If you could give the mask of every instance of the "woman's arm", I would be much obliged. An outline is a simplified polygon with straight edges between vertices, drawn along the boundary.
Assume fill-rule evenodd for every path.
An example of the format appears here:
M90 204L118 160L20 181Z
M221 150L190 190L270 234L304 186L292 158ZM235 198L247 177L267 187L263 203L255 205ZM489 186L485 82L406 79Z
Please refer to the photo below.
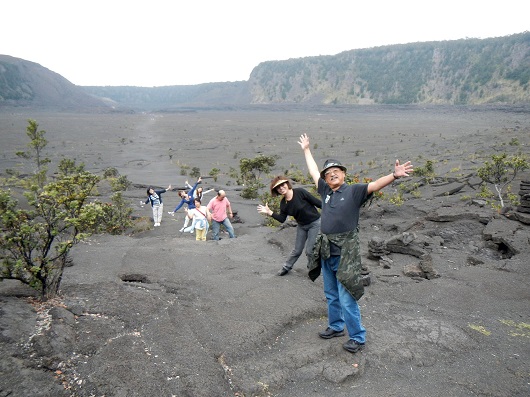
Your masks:
M184 199L181 200L181 201L173 211L174 212L176 212L185 204L186 200Z
M312 205L318 208L322 208L322 203L321 199L318 198L313 195L307 191L305 190L303 190L305 199Z
M188 197L189 196L193 198L194 196L195 190L197 187L199 183L201 183L202 180L200 176L197 181L192 188L188 193Z
M258 205L257 209L259 213L264 214L271 217L281 223L285 222L287 218L287 214L283 212L279 212L281 213L279 214L274 213L268 206L268 203L266 203L265 206L261 205L262 204Z

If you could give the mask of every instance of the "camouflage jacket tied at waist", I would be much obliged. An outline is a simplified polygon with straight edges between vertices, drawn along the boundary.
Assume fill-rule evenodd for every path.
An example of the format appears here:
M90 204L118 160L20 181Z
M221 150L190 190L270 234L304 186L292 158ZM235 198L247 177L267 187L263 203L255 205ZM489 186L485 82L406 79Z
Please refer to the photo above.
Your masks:
M358 230L348 232L332 234L318 234L312 255L308 264L309 272L309 276L312 281L315 281L321 273L321 259L327 260L330 256L330 242L341 248L340 260L336 276L339 281L352 296L358 301L364 294L364 286L362 280L360 246Z

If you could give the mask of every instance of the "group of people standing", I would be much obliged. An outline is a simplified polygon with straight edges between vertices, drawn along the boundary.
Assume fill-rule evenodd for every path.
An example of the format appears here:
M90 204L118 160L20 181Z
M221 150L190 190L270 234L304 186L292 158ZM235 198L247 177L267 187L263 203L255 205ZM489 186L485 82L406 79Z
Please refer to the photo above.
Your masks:
M364 295L364 286L362 278L359 236L359 221L360 209L372 196L376 192L400 178L408 176L414 171L410 161L402 164L396 159L393 172L369 183L346 184L346 167L337 160L327 159L320 171L310 150L309 137L303 133L298 142L303 151L307 166L316 187L320 200L302 188L293 188L288 178L284 176L278 176L273 179L270 186L271 196L281 195L279 214L274 212L266 204L257 206L258 212L272 217L282 223L291 215L298 223L294 248L278 273L279 276L286 276L305 248L308 261L309 277L313 282L322 272L324 283L324 293L326 298L328 311L328 327L319 333L320 338L327 339L343 336L346 327L349 336L348 341L343 344L343 349L355 354L364 347L366 340L366 331L362 324L358 300Z
M174 210L168 213L173 216L182 206L186 214L184 224L179 231L192 233L195 231L197 241L205 241L208 230L211 222L212 228L212 240L220 240L219 234L222 224L231 238L235 237L234 230L230 221L233 217L233 213L230 202L227 198L224 190L217 191L216 197L212 198L207 206L202 205L203 195L215 189L210 189L204 192L202 187L198 186L202 181L200 176L196 182L192 187L186 180L186 187L191 189L187 192L184 190L179 190L178 195L181 200ZM167 189L154 190L151 186L147 190L147 197L145 204L150 203L152 207L154 226L160 226L163 210L162 194L172 189L170 184ZM193 222L188 226L190 220Z
M257 207L258 212L272 217L281 223L285 222L288 216L292 216L297 222L296 245L277 274L284 277L291 271L295 263L304 251L308 260L309 277L314 282L322 272L328 315L328 327L317 334L322 338L327 339L343 336L347 328L349 338L343 345L344 349L355 354L364 347L366 340L366 330L362 324L358 300L364 295L364 287L362 277L359 231L360 208L378 191L400 178L409 176L414 170L410 160L403 164L396 159L393 172L369 183L346 184L346 168L339 160L327 159L320 171L310 150L309 137L303 133L298 142L303 151L307 166L320 198L314 196L303 188L293 188L289 179L284 176L277 176L271 181L270 190L272 196L282 196L278 213L271 210L266 203ZM202 188L198 189L201 177L196 183L189 192L179 191L181 201L171 215L186 204L187 219L181 232L196 230L196 240L205 240L208 227L208 222L212 222L212 238L218 241L221 224L225 227L231 238L235 237L230 220L233 216L231 206L223 190L219 190L216 197L210 200L206 207L201 204ZM171 189L171 185L166 189L158 190L148 189L146 204L151 201L155 226L160 226L163 207L162 194ZM193 224L187 227L190 218Z

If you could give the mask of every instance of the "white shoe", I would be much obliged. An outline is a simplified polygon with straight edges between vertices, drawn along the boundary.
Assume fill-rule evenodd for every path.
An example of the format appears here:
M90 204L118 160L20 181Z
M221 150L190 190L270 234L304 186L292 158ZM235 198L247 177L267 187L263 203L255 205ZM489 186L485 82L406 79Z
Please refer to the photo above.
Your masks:
M193 229L188 233L193 234L194 230Z
M178 231L181 232L185 231L184 230L184 228L182 228Z
M168 212L169 215L174 216L174 212Z

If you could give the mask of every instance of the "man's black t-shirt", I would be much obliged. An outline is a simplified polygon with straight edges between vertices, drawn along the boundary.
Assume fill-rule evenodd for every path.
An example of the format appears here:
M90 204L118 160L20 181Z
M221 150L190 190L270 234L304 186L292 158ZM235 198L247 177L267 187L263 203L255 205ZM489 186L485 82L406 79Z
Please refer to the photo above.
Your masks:
M357 229L359 220L360 208L370 197L367 192L368 184L364 183L349 185L345 183L334 192L323 179L319 179L318 192L322 198L321 227L321 232L324 234L341 233L351 231ZM331 255L340 255L340 248L332 245L331 250Z

